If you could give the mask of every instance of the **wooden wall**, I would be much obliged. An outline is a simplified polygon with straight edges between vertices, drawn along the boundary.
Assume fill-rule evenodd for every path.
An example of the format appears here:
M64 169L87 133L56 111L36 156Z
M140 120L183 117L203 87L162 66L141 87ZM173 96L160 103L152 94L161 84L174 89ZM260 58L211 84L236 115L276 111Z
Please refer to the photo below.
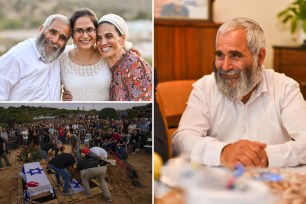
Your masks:
M156 68L159 82L172 80L193 79L199 79L204 75L212 73L212 67L215 57L214 58L215 46L215 39L217 31L220 25L215 23L199 21L174 20L164 19L155 19L154 26L154 67Z

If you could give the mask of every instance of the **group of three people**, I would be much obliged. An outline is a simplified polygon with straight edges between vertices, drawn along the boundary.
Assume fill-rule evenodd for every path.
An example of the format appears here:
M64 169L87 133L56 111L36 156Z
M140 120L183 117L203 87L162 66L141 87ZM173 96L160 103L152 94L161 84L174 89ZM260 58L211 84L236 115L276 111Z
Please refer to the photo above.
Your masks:
M138 55L131 53L132 43L127 41L129 33L127 24L122 17L114 14L107 14L98 20L94 12L87 8L83 8L75 11L70 18L59 14L50 15L41 27L39 35L34 39L29 39L22 42L15 46L0 58L0 101L53 101L66 100L89 101L150 101L152 97L152 71L150 66L143 58ZM75 46L65 48L71 35ZM64 92L61 92L61 83L64 88Z

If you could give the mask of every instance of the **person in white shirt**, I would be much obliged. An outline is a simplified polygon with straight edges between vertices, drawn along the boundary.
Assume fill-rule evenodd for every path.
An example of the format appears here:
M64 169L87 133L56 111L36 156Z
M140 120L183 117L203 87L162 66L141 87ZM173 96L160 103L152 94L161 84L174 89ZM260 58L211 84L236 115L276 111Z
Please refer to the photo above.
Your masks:
M173 134L172 143L173 151L175 155L183 153L190 157L191 161L210 166L217 166L222 165L232 168L239 163L245 166L268 167L285 167L306 164L306 105L297 82L283 74L277 73L270 69L264 69L263 64L266 54L264 34L262 29L256 22L251 19L240 17L231 20L223 24L217 32L214 71L211 75L205 76L193 84L193 89L189 97L186 109L183 114L177 131Z
M27 146L28 144L28 135L29 135L28 131L26 127L23 127L21 132L19 133L22 135L23 141L23 145Z
M106 162L108 155L107 151L102 148L98 147L94 147L90 148L91 155L100 159L101 160L105 160Z
M59 55L64 51L66 44L70 37L71 28L70 27L70 21L68 17L59 14L55 14L48 17L44 23L40 28L40 32L36 38L28 39L16 45L0 58L0 101L60 101L60 67L58 59Z
M3 128L0 132L1 137L2 137L5 142L8 142L8 134L6 128Z
M109 101L109 92L112 75L106 60L103 59L96 47L96 36L97 22L98 20L95 13L91 10L87 8L82 8L77 10L71 15L72 39L74 45L72 49L66 49L59 59L61 70L61 77L62 83L66 91L63 96L63 100L70 100L68 96L69 95L73 101Z
M2 139L3 139L5 152L8 153L8 133L6 128L1 129L3 130L0 129L0 135Z

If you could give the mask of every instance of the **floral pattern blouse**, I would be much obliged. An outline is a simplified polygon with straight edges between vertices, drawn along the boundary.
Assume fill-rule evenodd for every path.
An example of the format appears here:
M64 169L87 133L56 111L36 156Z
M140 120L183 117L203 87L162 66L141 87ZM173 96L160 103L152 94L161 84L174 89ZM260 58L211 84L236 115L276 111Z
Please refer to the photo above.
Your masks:
M111 69L112 75L112 80L110 90L110 100L115 101L152 101L152 70L149 64L142 58L129 53L126 53L121 57Z

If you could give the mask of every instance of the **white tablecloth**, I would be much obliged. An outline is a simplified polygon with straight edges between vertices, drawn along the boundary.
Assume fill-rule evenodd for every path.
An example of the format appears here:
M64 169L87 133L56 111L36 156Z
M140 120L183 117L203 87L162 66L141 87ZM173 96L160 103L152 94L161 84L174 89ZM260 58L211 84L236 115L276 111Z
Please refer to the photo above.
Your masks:
M31 163L27 163L23 165L23 172L25 175L25 179L26 183L33 182L37 182L38 184L38 186L34 187L28 187L28 192L30 197L33 196L46 192L50 192L52 194L54 193L53 190L52 186L44 172L39 162L35 162Z

